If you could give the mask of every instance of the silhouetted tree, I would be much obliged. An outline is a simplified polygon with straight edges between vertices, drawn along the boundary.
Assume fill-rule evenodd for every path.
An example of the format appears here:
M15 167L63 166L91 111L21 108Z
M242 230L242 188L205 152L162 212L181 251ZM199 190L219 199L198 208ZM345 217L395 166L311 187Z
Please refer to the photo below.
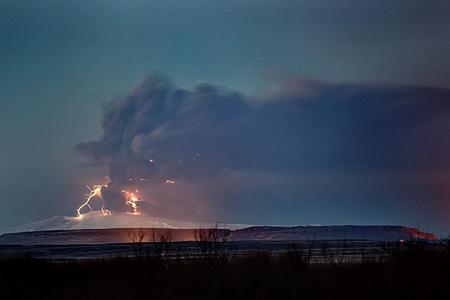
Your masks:
M137 246L137 256L140 256L142 253L142 246L144 239L146 235L147 234L145 230L141 228L138 228L140 229L129 231L127 234L129 241Z
M220 229L216 223L215 228L209 229L198 229L194 231L194 237L198 248L200 252L203 256L212 256L216 258L225 251L225 246L229 235L229 231L224 229Z

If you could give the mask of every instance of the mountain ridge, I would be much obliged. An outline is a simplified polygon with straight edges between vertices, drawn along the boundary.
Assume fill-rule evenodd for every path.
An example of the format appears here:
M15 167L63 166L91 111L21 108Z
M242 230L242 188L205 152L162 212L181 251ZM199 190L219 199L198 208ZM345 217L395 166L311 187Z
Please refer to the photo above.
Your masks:
M94 229L51 230L8 233L0 235L0 244L7 245L15 244L22 245L46 245L93 244L124 243L133 242L133 235L143 234L143 242L157 242L167 237L172 241L194 241L198 236L199 230L218 230L220 237L226 237L230 241L290 241L313 240L359 240L382 241L421 240L437 240L437 235L423 232L416 228L397 225L346 225L324 226L269 226L264 225L260 226L251 226L234 230L210 227L201 229L195 228L116 228Z

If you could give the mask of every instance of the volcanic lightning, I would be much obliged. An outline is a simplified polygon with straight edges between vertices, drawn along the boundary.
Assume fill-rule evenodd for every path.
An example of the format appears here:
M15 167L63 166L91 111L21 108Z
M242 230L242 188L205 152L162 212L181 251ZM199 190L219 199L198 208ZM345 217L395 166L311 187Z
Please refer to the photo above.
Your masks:
M104 216L108 216L112 214L111 210L106 209L104 206L105 205L102 205L101 210L101 211Z
M93 187L87 186L89 193L85 195L85 200L77 209L77 215L76 219L81 220L84 215L81 210L88 208L90 211L94 211L94 209L91 205L91 201L95 198L103 199L102 194L102 188L108 188L107 184L103 185L94 185ZM125 204L131 208L131 213L134 215L140 215L139 209L138 202L142 201L138 196L139 191L137 189L133 192L123 189L121 191L125 200ZM112 211L106 208L103 204L100 209L103 216L108 216L112 215ZM129 182L138 181L142 183L148 180L148 178L142 177L137 177L135 178L128 178L127 181ZM172 185L176 183L176 181L172 179L166 179L164 182L167 184ZM200 152L193 157L194 160L200 156ZM155 159L150 159L149 162L154 163Z
M103 187L108 187L107 183L104 185L95 185L91 188L92 187L88 186L87 187L90 192L90 193L85 195L86 200L77 209L77 218L82 220L83 216L83 215L81 211L84 207L88 207L92 212L93 209L90 204L90 203L93 198L97 198L102 199L102 195L101 191ZM103 215L110 215L111 211L106 209L105 210L103 205L102 207L102 211Z

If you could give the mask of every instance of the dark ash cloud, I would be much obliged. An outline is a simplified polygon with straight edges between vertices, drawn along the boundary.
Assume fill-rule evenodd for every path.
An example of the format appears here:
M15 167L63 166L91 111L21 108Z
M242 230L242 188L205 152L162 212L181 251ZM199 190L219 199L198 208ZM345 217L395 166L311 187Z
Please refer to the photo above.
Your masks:
M90 163L106 166L111 182L104 194L107 205L114 210L127 210L120 192L123 188L140 190L144 202L140 203L143 210L155 216L178 218L241 218L248 213L251 220L258 220L257 215L277 214L280 221L298 219L297 223L316 221L324 205L335 208L333 217L326 213L331 223L349 219L352 214L370 215L373 210L396 215L398 209L410 217L410 222L420 219L420 213L438 215L439 208L445 207L450 192L448 188L450 164L450 89L418 87L337 84L301 79L291 79L286 85L267 96L253 97L207 84L201 84L190 90L178 88L162 75L153 75L148 77L125 98L108 103L103 114L102 124L103 134L99 140L80 144L75 147ZM421 207L424 198L428 203L425 212ZM176 184L167 184L166 179L175 180ZM345 211L349 206L354 211Z

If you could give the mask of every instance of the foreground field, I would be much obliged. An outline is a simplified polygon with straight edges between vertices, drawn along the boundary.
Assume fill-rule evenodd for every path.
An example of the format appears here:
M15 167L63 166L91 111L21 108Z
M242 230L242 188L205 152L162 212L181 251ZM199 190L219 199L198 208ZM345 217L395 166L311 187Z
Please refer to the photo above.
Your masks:
M205 240L203 241L173 242L143 243L145 242L85 245L0 245L0 258L15 258L27 256L35 258L55 261L108 259L115 258L132 258L138 256L162 256L172 259L195 259L203 256L205 252L218 252L233 256L243 256L260 251L268 252L273 256L281 255L294 247L306 258L312 262L320 262L332 258L341 261L359 261L363 259L381 259L392 249L400 244L396 242L387 242L356 240L305 241L241 241L237 242L217 240ZM438 242L430 242L428 247L440 247Z
M209 248L202 252L195 258L183 258L171 255L166 256L163 249L154 255L137 255L133 257L78 261L54 262L29 257L1 259L0 264L1 299L382 299L394 297L401 299L450 299L450 254L447 247L443 246L438 248L418 243L405 243L389 250L385 258L381 260L365 259L351 262L335 260L335 256L325 256L321 263L312 263L306 250L294 245L288 250L275 254L262 250L249 252L244 255L233 255L223 250Z

